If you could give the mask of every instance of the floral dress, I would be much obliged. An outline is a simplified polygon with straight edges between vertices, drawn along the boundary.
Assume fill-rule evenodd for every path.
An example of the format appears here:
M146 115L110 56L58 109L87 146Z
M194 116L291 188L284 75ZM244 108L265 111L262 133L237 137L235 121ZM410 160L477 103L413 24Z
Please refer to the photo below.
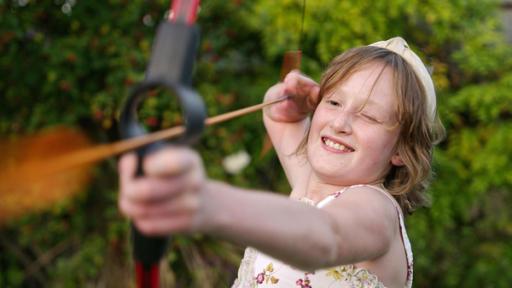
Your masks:
M345 265L309 272L298 270L282 262L252 248L247 247L238 272L238 277L231 288L251 288L270 287L303 288L352 288L367 287L386 288L383 284L376 276L366 269L357 267L354 265ZM354 185L346 188L330 195L318 203L315 207L322 208L351 187L366 186L371 187L385 194L393 203L396 209L399 220L400 230L408 263L407 278L404 287L408 288L412 287L413 263L412 249L406 231L402 212L398 204L391 195L387 193L384 189L379 187L366 185ZM302 200L314 206L312 201L308 199Z

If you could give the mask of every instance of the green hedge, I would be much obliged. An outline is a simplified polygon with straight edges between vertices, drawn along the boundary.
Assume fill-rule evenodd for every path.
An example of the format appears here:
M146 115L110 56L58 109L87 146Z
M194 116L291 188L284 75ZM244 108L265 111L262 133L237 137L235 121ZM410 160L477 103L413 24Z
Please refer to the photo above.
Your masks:
M509 271L512 266L512 216L510 211L512 179L511 113L512 93L512 49L503 39L497 12L499 1L479 0L418 0L368 1L344 0L307 1L304 34L300 36L302 1L274 1L212 0L203 2L198 18L202 35L194 79L195 86L205 100L210 116L260 102L265 89L278 80L281 54L300 45L304 52L303 70L317 79L329 60L345 49L398 35L402 35L432 68L438 92L440 113L448 130L448 136L435 153L436 178L431 190L432 208L419 210L408 219L408 227L415 254L415 287L508 287L512 281ZM63 124L80 128L98 143L117 140L117 117L124 98L132 85L143 78L156 26L164 17L167 1L119 0L97 1L58 0L52 1L16 0L0 0L0 136L8 138ZM116 160L112 159L104 162L95 169L94 180L82 193L45 211L16 220L0 228L0 287L69 287L130 285L132 273L128 242L128 223L118 215L116 204ZM251 115L208 129L197 148L203 156L210 176L243 186L267 189L286 193L289 189L275 155L259 156L264 132L259 115ZM241 249L220 241L198 235L191 237L173 237L164 275L165 281L179 287L227 287L235 275ZM147 101L139 113L150 130L171 126L180 115L174 104L154 96ZM230 176L221 166L224 156L246 149L252 157L251 165L239 174Z

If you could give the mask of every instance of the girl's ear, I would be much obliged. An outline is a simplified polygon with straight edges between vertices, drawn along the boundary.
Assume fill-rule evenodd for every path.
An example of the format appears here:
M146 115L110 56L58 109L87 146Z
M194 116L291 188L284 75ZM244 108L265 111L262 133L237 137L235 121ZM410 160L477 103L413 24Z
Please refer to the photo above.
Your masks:
M392 165L397 166L404 166L404 164L402 160L400 155L399 155L397 151L392 157L391 160Z

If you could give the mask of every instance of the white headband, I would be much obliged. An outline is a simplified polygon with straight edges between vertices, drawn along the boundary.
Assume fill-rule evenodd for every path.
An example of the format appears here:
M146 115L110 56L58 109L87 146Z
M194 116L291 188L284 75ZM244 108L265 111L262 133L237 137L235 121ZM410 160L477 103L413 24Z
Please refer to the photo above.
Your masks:
M436 111L436 96L433 82L430 74L421 60L409 47L407 43L403 38L399 37L395 37L385 41L381 41L374 43L368 46L372 46L384 48L394 52L402 57L413 69L415 73L420 80L426 92L427 100L426 98L427 111L430 122L434 122Z

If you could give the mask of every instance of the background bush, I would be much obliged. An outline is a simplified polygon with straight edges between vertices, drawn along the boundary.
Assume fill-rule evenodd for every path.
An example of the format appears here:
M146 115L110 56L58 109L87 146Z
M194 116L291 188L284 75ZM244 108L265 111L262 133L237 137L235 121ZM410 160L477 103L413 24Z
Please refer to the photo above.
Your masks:
M432 208L419 210L407 221L415 255L415 287L509 287L512 282L512 244L511 188L512 184L512 138L511 133L512 49L504 40L499 26L498 1L478 0L307 1L304 34L300 36L302 1L277 1L210 0L203 3L198 18L202 35L194 79L195 86L205 100L210 116L260 102L265 89L278 80L282 54L288 49L303 48L303 70L317 79L331 58L348 48L399 35L403 36L431 67L437 88L440 113L448 131L448 136L435 153L436 178L431 189ZM97 1L58 0L52 1L0 0L0 135L5 139L64 124L80 128L98 143L117 140L117 118L123 99L133 84L143 79L156 26L164 17L168 1L119 0ZM128 223L119 216L116 207L116 160L112 159L104 162L95 169L94 180L81 194L45 211L15 220L0 228L0 287L45 287L130 286L132 273L128 241ZM265 189L286 193L289 189L274 154L259 157L264 133L260 115L251 115L208 129L197 148L203 156L209 175L241 186ZM164 269L165 283L180 287L225 287L231 283L236 274L241 248L207 237L197 235L189 237L177 236L173 238ZM142 119L151 130L171 126L179 116L172 103L154 96L146 102L141 112ZM224 156L246 150L252 157L251 165L238 175L229 175L221 166Z

